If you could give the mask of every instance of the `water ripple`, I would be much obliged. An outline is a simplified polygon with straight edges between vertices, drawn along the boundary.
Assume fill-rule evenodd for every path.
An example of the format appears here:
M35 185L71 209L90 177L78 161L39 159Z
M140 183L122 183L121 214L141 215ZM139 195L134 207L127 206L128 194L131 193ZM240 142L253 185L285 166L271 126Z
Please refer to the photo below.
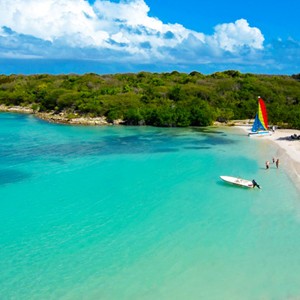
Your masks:
M32 175L28 175L30 174L18 170L6 169L0 169L0 185L4 185L19 182L27 179Z

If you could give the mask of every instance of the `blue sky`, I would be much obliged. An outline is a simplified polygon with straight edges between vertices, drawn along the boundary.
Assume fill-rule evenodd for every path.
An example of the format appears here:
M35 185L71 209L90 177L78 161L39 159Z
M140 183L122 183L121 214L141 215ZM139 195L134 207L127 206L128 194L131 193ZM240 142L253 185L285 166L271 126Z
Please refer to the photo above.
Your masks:
M276 74L285 74L290 75L300 73L300 37L299 22L300 0L275 1L265 0L242 1L238 0L216 0L212 1L192 0L181 1L177 0L89 0L0 0L0 74L23 74L46 73L54 74L67 73L81 73L93 72L102 74L146 71L153 72L169 72L175 70L182 72L197 71L206 74L227 70L238 70L243 73Z

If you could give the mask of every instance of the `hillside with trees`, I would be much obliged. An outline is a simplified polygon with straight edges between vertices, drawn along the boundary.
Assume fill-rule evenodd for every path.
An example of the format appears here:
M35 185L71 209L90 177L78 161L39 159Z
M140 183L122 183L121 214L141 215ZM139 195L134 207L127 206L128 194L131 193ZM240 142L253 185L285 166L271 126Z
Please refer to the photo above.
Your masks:
M0 75L0 103L9 106L17 106L32 107L34 111L45 112L63 113L72 119L75 115L96 117L103 116L110 122L117 119L122 119L127 125L176 126L180 127L191 126L209 126L215 121L225 122L234 119L253 119L257 110L257 97L261 96L265 101L268 111L269 123L278 125L283 127L300 128L300 74L291 76L243 74L237 71L231 70L209 75L204 75L195 71L188 74L175 71L168 73L149 73L145 72L124 74L100 75L91 73L83 75L70 74L64 75Z

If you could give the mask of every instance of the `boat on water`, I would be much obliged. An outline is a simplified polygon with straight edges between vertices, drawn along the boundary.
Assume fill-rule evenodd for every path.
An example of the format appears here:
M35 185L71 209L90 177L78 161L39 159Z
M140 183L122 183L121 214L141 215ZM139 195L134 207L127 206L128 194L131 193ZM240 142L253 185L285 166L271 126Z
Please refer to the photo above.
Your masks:
M268 136L272 135L272 131L269 131L268 128L268 120L266 107L264 102L262 98L259 95L258 100L258 113L256 114L254 122L250 132L248 134L249 137L259 137Z
M252 181L244 179L238 177L226 176L220 176L221 179L226 182L231 184L243 187L250 188L258 187L260 190L260 187L254 179Z

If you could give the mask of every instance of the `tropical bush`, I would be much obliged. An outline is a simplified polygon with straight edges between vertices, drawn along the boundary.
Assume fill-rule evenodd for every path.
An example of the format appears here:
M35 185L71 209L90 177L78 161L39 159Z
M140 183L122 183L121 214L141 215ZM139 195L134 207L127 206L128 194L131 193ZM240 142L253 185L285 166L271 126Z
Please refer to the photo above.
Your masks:
M209 75L204 75L196 71L187 74L174 71L170 73L150 73L146 72L108 75L100 75L91 73L82 75L71 74L67 75L49 75L45 74L24 76L25 75L0 75L0 103L9 106L19 105L32 107L37 111L52 112L56 113L65 112L72 115L106 116L108 120L123 119L126 124L135 125L170 126L205 126L210 125L216 120L225 122L234 119L253 119L257 109L257 97L261 96L266 102L270 124L278 124L295 128L300 128L300 73L291 76L243 74L233 70L223 72L219 72Z

